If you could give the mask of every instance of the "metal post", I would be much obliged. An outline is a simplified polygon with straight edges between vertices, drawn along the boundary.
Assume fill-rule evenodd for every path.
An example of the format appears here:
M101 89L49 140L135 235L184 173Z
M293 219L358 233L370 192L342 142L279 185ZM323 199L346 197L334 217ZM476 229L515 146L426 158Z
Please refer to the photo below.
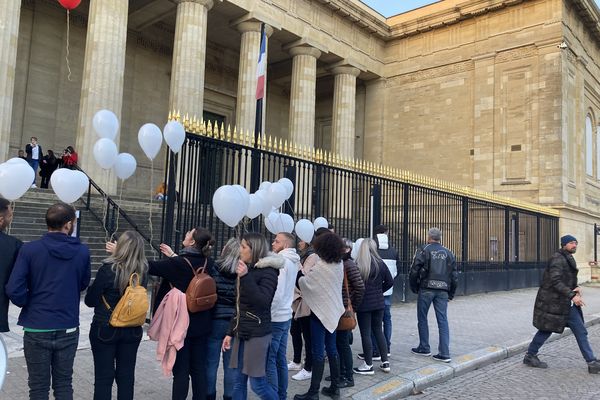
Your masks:
M371 192L372 204L371 221L370 232L370 236L373 237L373 232L375 227L381 224L382 203L381 186L380 184L373 184Z
M286 165L284 168L284 177L290 179L294 185L294 191L288 200L284 202L283 212L290 215L294 217L295 215L295 205L296 183L296 167L292 165Z
M597 224L595 222L594 224L594 262L597 262L597 245L598 229L599 229Z
M175 218L175 203L177 195L176 194L176 174L177 162L176 155L169 152L168 156L168 172L167 179L166 202L166 210L164 224L165 222L164 231L164 242L170 245L174 245L173 241L173 237Z
M468 253L469 249L468 247L469 235L468 224L469 226L469 201L468 197L462 197L462 233L461 231L462 239L462 248L461 250L462 254L462 258L463 264L469 261Z

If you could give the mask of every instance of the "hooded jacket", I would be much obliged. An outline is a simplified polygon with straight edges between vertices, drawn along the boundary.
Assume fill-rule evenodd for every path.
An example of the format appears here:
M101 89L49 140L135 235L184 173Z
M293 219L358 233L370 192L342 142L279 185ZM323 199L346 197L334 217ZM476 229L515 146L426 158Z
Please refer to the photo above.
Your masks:
M277 254L283 257L285 261L284 266L279 272L277 287L271 306L271 318L272 322L284 322L289 321L292 317L292 310L291 306L294 295L295 284L300 266L300 257L294 248L285 248Z
M389 239L387 234L376 234L376 241L378 245L378 253L387 267L390 272L392 279L395 279L398 273L397 267L399 258L397 250L389 245ZM393 286L383 294L385 296L389 296L393 294Z
M253 337L261 337L271 333L271 304L277 287L279 270L283 268L285 262L284 258L278 255L271 254L259 260L254 266L249 266L248 271L245 275L239 278L239 282L236 301L236 308L234 316L231 320L227 335L237 337L243 340L247 340Z
M6 288L7 294L13 303L22 308L18 321L19 326L34 329L66 329L79 327L79 316L80 294L89 284L91 275L89 250L87 246L81 243L79 239L59 232L50 232L43 235L41 239L27 243L23 245L18 256L12 273Z

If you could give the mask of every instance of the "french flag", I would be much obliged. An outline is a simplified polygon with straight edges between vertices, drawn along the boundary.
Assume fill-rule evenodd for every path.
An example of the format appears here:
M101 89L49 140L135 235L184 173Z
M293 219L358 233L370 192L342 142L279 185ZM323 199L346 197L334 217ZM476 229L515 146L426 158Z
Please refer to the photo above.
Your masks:
M258 62L257 77L256 100L260 100L264 98L265 85L266 69L266 36L264 22L261 28L261 33L260 52Z

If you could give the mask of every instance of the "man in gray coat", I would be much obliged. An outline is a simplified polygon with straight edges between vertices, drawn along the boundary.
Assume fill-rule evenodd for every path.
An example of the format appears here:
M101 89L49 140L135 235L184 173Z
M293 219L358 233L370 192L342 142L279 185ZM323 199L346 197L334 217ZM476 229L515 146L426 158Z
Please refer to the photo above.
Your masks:
M529 346L523 361L525 365L536 368L547 368L547 364L539 360L537 355L540 348L553 332L561 334L566 326L570 328L576 339L581 352L588 365L589 373L596 374L600 373L600 362L596 360L589 343L581 309L584 305L581 288L577 285L577 265L573 255L576 251L578 243L575 237L571 235L566 235L561 238L561 247L550 259L543 276L541 285L536 298L534 309L533 324L538 330Z

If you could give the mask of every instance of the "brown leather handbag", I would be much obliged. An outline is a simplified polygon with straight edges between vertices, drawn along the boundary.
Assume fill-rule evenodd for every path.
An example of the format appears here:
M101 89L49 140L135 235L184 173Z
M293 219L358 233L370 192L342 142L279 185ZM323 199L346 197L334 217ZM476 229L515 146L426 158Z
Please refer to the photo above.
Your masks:
M351 299L348 287L347 275L344 271L344 288L346 292L348 300L348 304L345 308L345 312L340 318L338 325L337 330L342 331L347 331L352 330L356 327L357 323L354 311L353 310Z

